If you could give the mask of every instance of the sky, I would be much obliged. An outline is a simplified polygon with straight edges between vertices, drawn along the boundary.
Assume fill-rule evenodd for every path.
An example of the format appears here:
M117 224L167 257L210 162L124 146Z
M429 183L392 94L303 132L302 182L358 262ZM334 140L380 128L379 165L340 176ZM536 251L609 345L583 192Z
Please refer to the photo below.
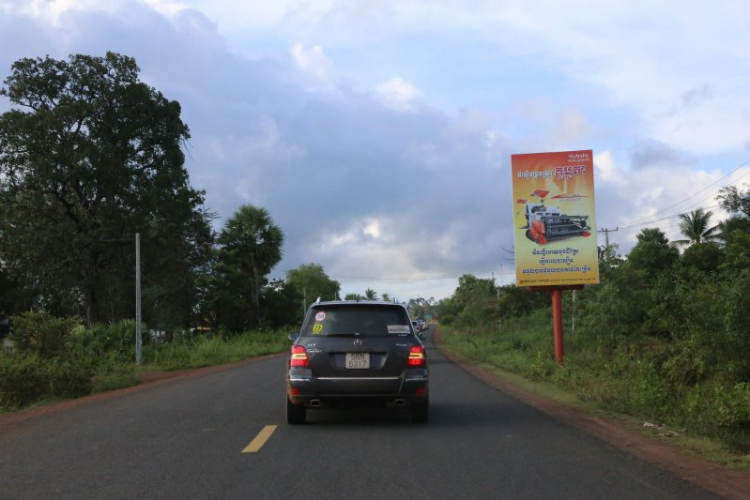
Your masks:
M136 58L142 80L182 106L182 120L190 127L186 164L193 188L206 190L206 207L216 214L216 231L245 203L265 208L285 233L284 258L270 276L279 278L303 264L316 263L342 285L341 296L371 289L400 300L450 297L463 273L496 280L501 286L514 282L511 164L512 154L592 149L594 156L597 238L602 246L606 235L626 255L644 227L660 227L670 239L680 239L678 214L701 208L714 211L714 223L726 217L715 199L720 188L731 185L746 191L750 176L750 45L746 41L750 4L745 0L567 0L459 0L242 0L0 0L0 77L6 78L14 61L24 57L67 59L70 54L103 56L108 50ZM0 113L11 105L0 97Z

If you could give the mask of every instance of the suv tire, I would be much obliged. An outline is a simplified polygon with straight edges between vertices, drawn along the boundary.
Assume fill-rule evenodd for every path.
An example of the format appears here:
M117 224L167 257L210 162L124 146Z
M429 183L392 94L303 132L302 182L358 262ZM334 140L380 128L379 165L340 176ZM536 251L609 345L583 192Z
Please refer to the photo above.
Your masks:
M301 405L296 405L291 402L287 396L286 401L286 422L292 425L301 424L305 423L306 417L306 410L305 406Z
M411 407L412 422L420 424L424 424L428 422L429 410L429 395L423 401L418 403L414 403Z

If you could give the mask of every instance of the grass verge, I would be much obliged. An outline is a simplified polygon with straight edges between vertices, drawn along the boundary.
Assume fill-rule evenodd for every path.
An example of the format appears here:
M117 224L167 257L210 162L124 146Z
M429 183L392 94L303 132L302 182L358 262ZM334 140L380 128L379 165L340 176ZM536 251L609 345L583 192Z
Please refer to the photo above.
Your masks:
M227 364L287 350L289 345L286 333L281 331L267 332L248 332L240 335L204 337L143 346L142 366L134 365L134 349L112 349L97 351L82 345L74 345L56 357L42 358L35 354L23 353L0 353L0 413L9 413L41 405L138 385L146 373L182 370Z
M450 350L526 391L577 409L590 415L606 418L631 431L650 436L663 442L679 448L692 455L734 470L750 471L750 454L738 452L736 447L728 446L726 437L720 439L691 432L677 426L665 425L654 419L654 415L642 412L638 405L628 406L627 402L634 400L629 397L619 398L621 381L609 380L607 375L599 374L599 380L590 372L571 374L570 370L584 370L580 366L566 367L567 375L561 376L561 370L545 352L549 350L550 339L547 332L510 333L502 336L481 336L464 334L455 328L440 327L441 348Z

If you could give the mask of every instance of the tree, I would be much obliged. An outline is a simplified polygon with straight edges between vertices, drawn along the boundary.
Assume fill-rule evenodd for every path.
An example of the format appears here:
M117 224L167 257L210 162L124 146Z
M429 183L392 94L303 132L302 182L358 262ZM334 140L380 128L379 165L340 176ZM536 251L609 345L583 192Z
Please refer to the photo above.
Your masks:
M109 52L103 57L71 55L67 61L48 58L16 60L0 94L8 98L14 107L0 117L0 252L10 274L34 291L36 304L68 314L85 312L89 325L105 315L112 320L132 315L134 236L137 231L143 234L143 254L148 256L158 274L143 277L147 287L172 274L175 265L189 275L207 254L211 237L210 216L203 207L203 193L190 187L181 147L189 137L189 129L180 118L181 106L139 80L139 69L133 58ZM171 290L184 284L187 295L191 286L183 280L166 286Z
M669 241L664 232L657 228L645 228L636 236L638 241L628 256L628 265L637 271L640 275L641 279L646 281L651 282L660 274L671 269L679 257L679 253Z
M226 223L218 238L219 246L216 271L218 288L216 297L224 311L218 322L233 331L241 331L260 326L259 301L261 287L267 283L266 277L281 259L284 236L280 227L276 225L267 210L249 205L243 205Z
M361 295L356 293L349 293L351 294L346 294L344 300L350 301L349 300L355 301L362 300L366 299Z
M720 238L724 244L725 254L724 262L719 265L719 269L737 270L750 268L750 219L743 217L732 217L720 223Z
M428 315L434 316L434 299L427 300L422 297L411 298L407 303L407 310L412 318L421 318L423 319Z
M277 279L272 281L262 289L260 303L261 307L263 324L268 327L274 329L296 325L296 329L302 323L306 309L302 310L302 303L303 297L298 291L296 287L290 285L283 280Z
M700 279L705 276L716 272L725 261L726 256L725 251L720 245L714 242L706 242L692 245L685 250L680 259L679 274L685 281Z
M365 292L365 298L368 300L374 300L372 301L378 300L377 294L374 289L368 288L367 288Z
M465 274L459 277L459 285L454 293L454 297L460 304L467 304L473 301L477 298L483 298L487 296L494 296L496 293L496 287L494 278L488 279L484 279L478 278L470 274Z
M392 300L389 293L385 292L384 292L381 297L382 301L386 302L390 302Z
M674 245L685 245L698 244L715 239L717 237L716 233L718 226L709 227L710 223L710 219L713 215L713 211L704 211L701 207L689 213L680 214L680 222L679 226L680 230L686 239L673 241Z
M719 194L716 199L719 201L721 208L729 212L741 212L745 217L750 218L750 192L740 192L736 186L729 186L721 189Z
M337 281L331 279L325 272L322 266L314 263L300 265L300 268L289 270L286 275L286 284L295 288L299 294L303 296L308 303L314 301L317 297L321 297L321 300L335 300L339 297L340 285Z

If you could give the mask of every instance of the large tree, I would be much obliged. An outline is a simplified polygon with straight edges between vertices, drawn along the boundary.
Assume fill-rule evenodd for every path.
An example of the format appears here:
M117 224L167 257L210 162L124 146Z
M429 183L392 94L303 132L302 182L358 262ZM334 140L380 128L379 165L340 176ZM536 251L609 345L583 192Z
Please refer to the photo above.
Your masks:
M181 106L139 80L139 69L133 58L109 52L103 57L71 55L67 61L49 58L22 59L15 62L0 94L10 100L13 108L0 117L0 251L10 274L36 289L37 301L70 314L79 303L91 324L103 317L114 319L124 316L123 303L132 311L134 274L134 234L142 233L142 253L152 274L144 273L144 288L154 287L176 270L182 275L163 287L191 294L194 269L204 261L211 238L209 216L203 207L203 193L191 188L184 164L183 144L189 137L188 127L180 119Z
M319 297L323 300L335 300L339 298L340 284L328 276L321 265L313 263L304 264L295 269L289 270L286 275L286 283L296 289L303 297L306 302L305 307L310 303Z
M267 282L267 276L282 258L283 232L275 223L266 209L245 204L228 220L218 237L219 248L216 269L216 287L214 299L217 323L230 331L241 331L260 326L259 302L261 289Z

